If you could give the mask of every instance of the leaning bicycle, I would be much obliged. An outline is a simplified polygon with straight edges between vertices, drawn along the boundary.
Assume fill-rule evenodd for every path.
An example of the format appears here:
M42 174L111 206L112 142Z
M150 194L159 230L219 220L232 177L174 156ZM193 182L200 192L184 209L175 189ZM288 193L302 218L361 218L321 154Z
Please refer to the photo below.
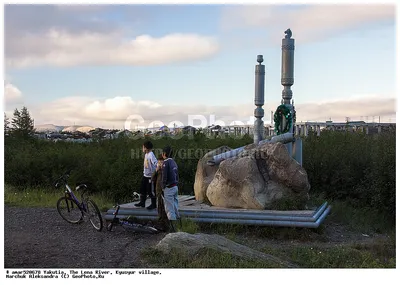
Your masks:
M76 187L74 191L80 191L81 195L81 201L79 200L70 187L67 182L71 171L68 171L55 181L55 187L58 188L61 186L65 186L64 196L60 198L57 202L57 208L58 212L64 220L75 225L84 221L84 217L88 217L91 224L97 231L101 231L103 227L103 222L101 214L96 203L87 196L87 190L88 188L86 184L81 184Z

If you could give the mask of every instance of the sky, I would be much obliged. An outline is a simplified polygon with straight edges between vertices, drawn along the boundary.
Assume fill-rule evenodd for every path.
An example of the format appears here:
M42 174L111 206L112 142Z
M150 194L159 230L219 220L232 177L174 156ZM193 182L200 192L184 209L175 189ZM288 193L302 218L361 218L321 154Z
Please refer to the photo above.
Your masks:
M79 125L117 129L179 124L198 126L216 124L226 125L251 123L254 110L255 69L257 55L263 55L266 72L264 122L271 123L271 114L281 103L283 87L281 83L282 40L285 36L284 31L290 28L295 40L293 98L295 103L297 122L314 121L324 122L328 120L343 122L347 118L372 122L396 122L396 6L392 4L280 4L262 4L255 5L29 5L5 5L4 10L4 89L3 110L11 118L14 110L26 105L36 124Z

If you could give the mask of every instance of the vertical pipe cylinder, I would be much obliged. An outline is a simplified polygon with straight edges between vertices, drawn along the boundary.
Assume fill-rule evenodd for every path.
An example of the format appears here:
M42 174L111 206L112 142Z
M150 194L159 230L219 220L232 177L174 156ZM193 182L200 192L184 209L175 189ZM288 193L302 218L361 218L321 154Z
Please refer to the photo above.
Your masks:
M284 39L282 39L282 56L281 79L281 83L284 87L282 94L283 104L290 105L290 101L292 98L292 92L291 87L294 83L294 51L295 47L294 43L294 39L291 38L292 34L289 28L286 32L285 30L286 35Z
M300 138L296 138L294 144L293 152L294 154L294 158L302 167L302 139Z
M253 134L254 138L254 143L257 144L263 139L263 132L264 130L262 118L264 117L264 111L262 107L264 104L264 100L265 78L265 67L263 64L262 66L263 58L262 54L257 56L257 61L259 64L255 66L255 102L256 108L254 111L254 115L255 119L254 124L254 130Z
M294 39L291 38L292 34L291 30L287 29L285 32L286 35L284 39L282 39L282 56L281 79L281 83L284 87L282 94L282 101L289 109L292 113L293 118L294 109L291 103L292 96L292 92L291 87L294 83L294 51L295 47L294 43ZM292 143L288 147L289 154L292 158ZM293 120L292 118L291 127L288 132L293 134Z

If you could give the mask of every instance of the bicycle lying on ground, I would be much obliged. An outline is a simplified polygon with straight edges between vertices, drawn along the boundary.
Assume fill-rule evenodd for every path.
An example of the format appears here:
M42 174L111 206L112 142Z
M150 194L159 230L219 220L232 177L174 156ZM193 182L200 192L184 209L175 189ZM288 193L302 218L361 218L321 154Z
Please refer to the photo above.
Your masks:
M77 224L83 221L85 216L89 217L89 221L96 230L101 231L103 227L103 222L101 214L95 202L89 198L86 194L88 188L86 184L82 184L78 185L75 189L77 191L81 191L81 202L75 195L70 187L67 182L71 171L68 171L55 181L55 187L58 188L61 186L65 186L66 189L63 196L57 202L57 209L62 218L68 222L73 224Z
M130 220L130 218L129 217L125 218L117 218L118 213L120 209L120 205L115 205L115 210L113 214L113 218L109 224L108 223L107 229L108 231L112 231L112 229L115 225L119 225L123 227L124 229L142 233L155 234L160 232L159 230L154 227L150 225L145 225L138 223L140 222Z

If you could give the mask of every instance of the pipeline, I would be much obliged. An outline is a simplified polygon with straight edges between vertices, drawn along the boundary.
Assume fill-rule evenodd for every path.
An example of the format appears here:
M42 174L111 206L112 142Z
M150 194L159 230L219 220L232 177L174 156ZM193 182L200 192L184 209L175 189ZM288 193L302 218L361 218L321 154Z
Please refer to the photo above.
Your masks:
M331 206L328 206L321 214L315 222L307 221L302 221L280 220L264 220L244 219L222 218L207 218L185 217L194 222L207 223L212 223L233 224L250 225L269 226L292 227L296 227L315 228L319 227L322 222L330 212ZM136 216L137 219L142 220L157 220L158 216L148 216ZM105 217L106 220L111 220L115 217L111 214L106 214ZM130 215L117 215L117 218L126 218Z
M295 215L295 216L288 211L267 212L267 213L261 211L257 212L233 212L213 210L198 210L180 209L179 212L182 217L199 218L222 218L243 219L266 220L284 220L297 221L312 222L316 221L321 214L327 207L327 202L319 207L313 215ZM156 216L158 212L154 211L144 211L141 209L124 209L120 208L119 213L122 215L129 215L152 216ZM113 210L112 209L107 212L107 214L112 214Z
M208 161L207 164L212 166L217 165L224 160L238 155L243 151L246 146L243 146L227 152L225 152L221 154L213 156L213 159ZM280 142L284 144L293 141L294 137L293 133L285 133L280 135L274 136L270 139L263 140L258 143L259 146L266 143L275 143Z
M244 150L245 146L243 146L227 152L225 152L221 154L213 156L213 160L208 161L207 164L209 165L213 165L218 164L222 161L231 157L235 157L236 156L243 150ZM219 163L216 163L217 162Z

